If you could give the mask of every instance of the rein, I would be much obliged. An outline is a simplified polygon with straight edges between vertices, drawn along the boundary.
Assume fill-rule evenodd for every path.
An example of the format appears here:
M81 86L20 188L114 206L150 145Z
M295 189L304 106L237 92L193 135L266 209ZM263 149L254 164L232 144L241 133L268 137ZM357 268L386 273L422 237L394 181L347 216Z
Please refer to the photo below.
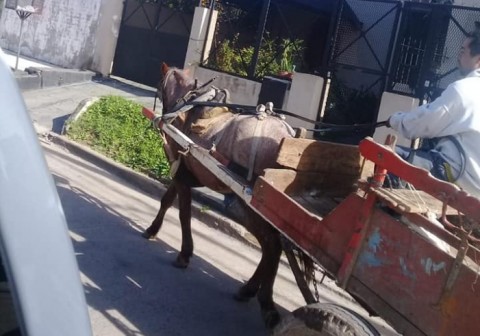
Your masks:
M262 105L265 111L263 104L257 106L237 104L210 101L207 96L210 90L215 90L215 87L209 88L210 84L217 79L214 77L199 87L187 92L184 96L178 99L172 109L169 112L163 104L162 119L169 123L173 122L181 113L188 111L195 107L201 106L208 107L224 107L228 108L233 112L239 114L245 114L258 115ZM334 124L317 121L277 108L272 107L268 110L281 118L282 115L292 117L312 124L316 126L326 127L322 129L308 129L308 131L317 132L338 132L370 128L382 127L387 125L387 121L382 121L373 123L346 125ZM174 72L170 72L165 77L162 83L162 102L165 102L164 94L168 77ZM158 89L157 91L156 98L158 97Z

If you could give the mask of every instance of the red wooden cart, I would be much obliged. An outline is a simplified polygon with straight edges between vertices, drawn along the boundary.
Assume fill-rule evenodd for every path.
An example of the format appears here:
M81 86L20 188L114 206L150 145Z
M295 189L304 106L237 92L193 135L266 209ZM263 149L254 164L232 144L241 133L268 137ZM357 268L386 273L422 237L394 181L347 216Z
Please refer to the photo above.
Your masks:
M480 329L475 318L480 311L480 250L475 247L477 240L470 235L477 228L480 221L480 200L468 195L452 184L435 179L424 170L416 168L401 159L388 147L378 144L368 137L357 146L340 145L302 139L283 140L277 162L284 168L266 170L264 176L258 178L252 190L248 185L240 181L208 153L171 125L162 123L150 110L144 108L144 114L173 139L201 163L213 172L238 195L287 237L291 242L313 258L336 282L370 312L378 315L391 324L396 331L405 335L480 335ZM361 329L369 329L365 334L375 334L371 327L350 328L352 322L348 315L331 310L318 313L340 321L338 335ZM387 170L400 177L414 187L401 190L381 187ZM306 293L306 285L296 277L307 302L312 302L311 293ZM303 309L302 319L319 319L309 309ZM291 333L285 327L280 333L284 335L299 335L304 334L297 329ZM294 273L298 265L292 262ZM375 164L375 170L366 168Z

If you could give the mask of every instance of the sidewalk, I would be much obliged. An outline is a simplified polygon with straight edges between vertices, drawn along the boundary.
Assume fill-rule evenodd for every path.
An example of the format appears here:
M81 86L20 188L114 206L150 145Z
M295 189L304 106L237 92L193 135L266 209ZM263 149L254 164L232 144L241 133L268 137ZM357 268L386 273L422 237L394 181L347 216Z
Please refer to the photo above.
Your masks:
M44 62L26 57L21 55L18 59L18 66L17 61L16 52L3 49L3 50L7 64L12 68L18 84L22 92L30 90L40 89L77 83L88 82L97 76L95 72L84 70L63 68ZM17 70L14 69L17 65Z

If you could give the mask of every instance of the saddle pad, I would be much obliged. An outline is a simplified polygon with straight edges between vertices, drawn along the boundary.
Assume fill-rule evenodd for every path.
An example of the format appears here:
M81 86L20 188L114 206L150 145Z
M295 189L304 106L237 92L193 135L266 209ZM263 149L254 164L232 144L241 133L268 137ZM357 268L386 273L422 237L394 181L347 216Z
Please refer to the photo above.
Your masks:
M201 117L194 122L191 126L191 132L198 134L203 134L213 124L218 120L215 119L226 113L230 113L228 109L224 107L216 107L204 112Z

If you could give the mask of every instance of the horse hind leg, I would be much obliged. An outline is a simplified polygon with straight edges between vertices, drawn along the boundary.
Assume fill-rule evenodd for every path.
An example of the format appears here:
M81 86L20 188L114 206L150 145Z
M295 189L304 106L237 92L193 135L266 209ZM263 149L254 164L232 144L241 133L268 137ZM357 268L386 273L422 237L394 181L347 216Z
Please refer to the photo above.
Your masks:
M267 222L260 218L256 224L261 230L262 234L258 238L262 251L262 257L253 275L245 285L241 287L235 297L239 301L245 301L256 295L261 309L262 317L267 328L271 329L279 323L280 319L280 315L275 306L273 299L273 288L278 269L282 249L280 239L279 233L272 228Z
M246 216L247 220L244 224L247 230L253 234L260 244L262 252L262 257L252 277L239 290L233 297L238 301L247 301L256 295L260 305L263 319L268 328L273 328L280 320L280 316L273 301L273 287L279 264L281 253L281 245L279 233L267 222L255 213L243 203L239 202Z
M268 241L264 245L264 254L266 254L266 261L262 271L261 284L257 296L261 309L263 319L266 326L271 329L279 323L280 319L280 315L275 307L273 299L273 288L278 269L282 249L280 239L278 232L274 232L265 240ZM266 221L264 225L269 225Z
M150 226L142 233L142 237L147 239L151 239L155 237L159 231L163 223L164 217L167 211L173 204L177 195L177 187L173 181L169 186L165 193L161 198L160 207L159 211Z

